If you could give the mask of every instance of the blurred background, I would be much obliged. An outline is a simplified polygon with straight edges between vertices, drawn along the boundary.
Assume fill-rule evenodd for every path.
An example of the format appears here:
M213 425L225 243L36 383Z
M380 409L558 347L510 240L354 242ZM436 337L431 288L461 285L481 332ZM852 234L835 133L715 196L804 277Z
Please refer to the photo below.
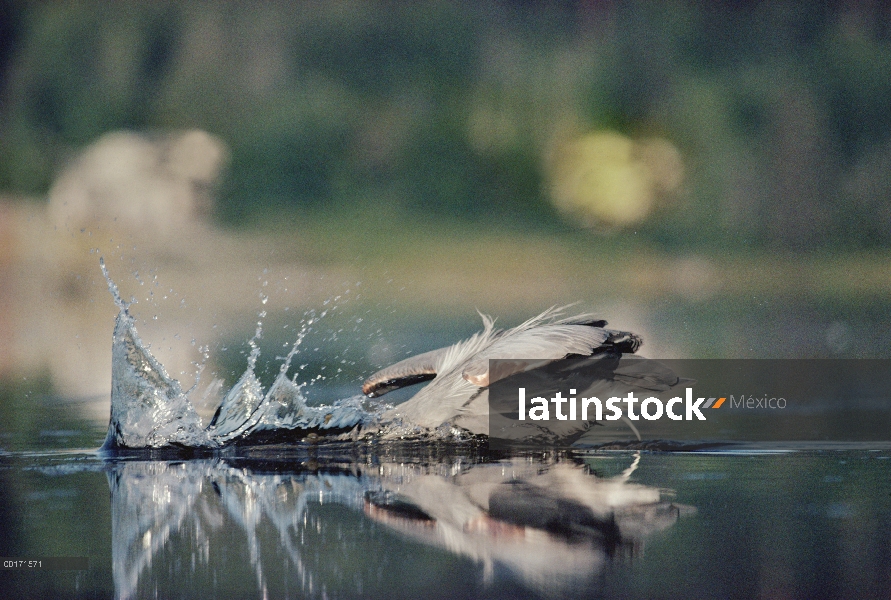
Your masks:
M644 354L655 357L888 357L891 346L891 8L884 2L522 2L50 2L0 1L0 416L7 425L0 448L60 433L40 429L48 402L69 402L71 418L104 424L108 417L111 336L116 309L99 268L100 255L131 306L141 337L186 389L193 385L199 365L206 365L194 397L205 414L243 371L249 341L262 320L260 375L268 383L295 339L303 340L294 367L312 402L355 394L363 377L393 360L455 341L479 328L477 309L511 326L554 304L574 303L645 337Z

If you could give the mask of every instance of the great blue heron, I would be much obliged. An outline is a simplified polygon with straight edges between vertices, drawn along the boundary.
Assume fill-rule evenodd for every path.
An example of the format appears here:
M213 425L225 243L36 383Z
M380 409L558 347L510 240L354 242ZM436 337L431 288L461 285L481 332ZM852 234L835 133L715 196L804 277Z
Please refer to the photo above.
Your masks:
M562 309L552 308L512 329L497 330L491 317L482 315L484 330L452 346L427 352L404 360L378 371L363 383L363 392L370 397L380 396L396 389L428 381L431 382L408 401L389 410L383 416L382 422L401 422L432 430L444 424L456 426L475 434L489 434L489 419L486 389L489 384L528 366L530 361L551 361L573 356L621 355L635 353L642 344L642 339L635 334L606 328L607 321L585 314L560 319ZM508 362L501 373L489 373L490 359L506 359L516 361L514 370Z

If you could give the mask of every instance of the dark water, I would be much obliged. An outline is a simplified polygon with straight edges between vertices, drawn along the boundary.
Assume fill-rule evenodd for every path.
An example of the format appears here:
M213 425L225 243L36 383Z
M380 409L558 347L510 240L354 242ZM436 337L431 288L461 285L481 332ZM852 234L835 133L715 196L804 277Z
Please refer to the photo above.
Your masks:
M88 571L0 571L2 597L235 598L521 597L744 598L888 597L891 589L891 450L860 449L777 452L754 449L683 453L622 451L494 457L481 447L348 445L245 448L192 458L152 455L109 460L87 451L16 452L0 455L0 547L5 557L88 556Z
M0 598L599 598L891 598L891 445L885 443L784 445L747 445L691 452L663 451L670 446L646 444L630 449L504 456L478 446L437 444L321 444L192 450L181 455L148 451L111 459L95 452L106 437L106 425L85 418L87 404L54 398L47 381L23 380L0 388L0 557L89 557L89 569L81 571L0 570ZM840 355L882 357L888 353L874 314L835 327L845 335L825 338L838 316L829 311L803 330L769 326L707 329L727 339L755 340L743 349L760 357L761 343L777 350L771 356L825 356L826 340L850 344ZM665 312L666 326L685 323L690 315ZM692 340L708 341L697 328L677 329ZM700 354L718 355L716 342Z

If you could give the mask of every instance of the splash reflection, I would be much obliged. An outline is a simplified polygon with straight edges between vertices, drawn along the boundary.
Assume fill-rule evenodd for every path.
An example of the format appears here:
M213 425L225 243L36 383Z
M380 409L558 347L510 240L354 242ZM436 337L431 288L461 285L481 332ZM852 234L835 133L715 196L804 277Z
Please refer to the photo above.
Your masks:
M391 550L402 552L399 567L406 576L414 569L422 572L431 555L416 549L423 548L457 559L470 560L477 568L480 591L504 579L537 592L554 593L591 585L608 561L633 558L647 537L672 525L680 515L693 510L664 500L661 490L629 481L641 457L626 455L614 459L631 463L621 474L607 478L594 475L586 464L570 460L544 462L521 458L480 464L460 458L422 464L403 462L336 463L320 467L316 462L218 458L180 462L124 461L109 463L108 477L112 500L113 577L118 598L258 594L262 597L371 595L384 584L381 574Z

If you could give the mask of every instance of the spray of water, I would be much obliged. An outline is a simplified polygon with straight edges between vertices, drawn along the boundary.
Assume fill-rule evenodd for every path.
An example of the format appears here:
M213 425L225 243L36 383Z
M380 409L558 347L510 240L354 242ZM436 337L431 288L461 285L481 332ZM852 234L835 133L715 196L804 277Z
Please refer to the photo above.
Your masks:
M172 445L210 445L196 410L183 392L178 381L171 377L145 346L139 337L132 317L129 312L130 304L122 300L117 286L110 277L104 262L101 258L100 265L108 283L108 287L119 309L114 330L112 352L112 383L110 424L103 448L155 448Z
M170 376L141 340L129 311L131 304L123 300L102 259L100 266L108 284L108 288L119 310L115 326L112 357L112 402L109 429L103 448L109 451L126 448L158 448L174 446L214 449L237 443L283 439L300 440L308 433L327 433L354 438L362 428L372 424L383 411L378 405L368 410L364 396L359 395L326 405L309 407L302 393L302 385L287 376L290 366L311 326L317 320L314 316L305 321L268 392L264 390L256 374L256 367L260 352L258 342L262 337L262 320L267 314L261 310L255 334L249 342L250 351L245 372L225 396L208 427L204 428L194 407L178 381Z

